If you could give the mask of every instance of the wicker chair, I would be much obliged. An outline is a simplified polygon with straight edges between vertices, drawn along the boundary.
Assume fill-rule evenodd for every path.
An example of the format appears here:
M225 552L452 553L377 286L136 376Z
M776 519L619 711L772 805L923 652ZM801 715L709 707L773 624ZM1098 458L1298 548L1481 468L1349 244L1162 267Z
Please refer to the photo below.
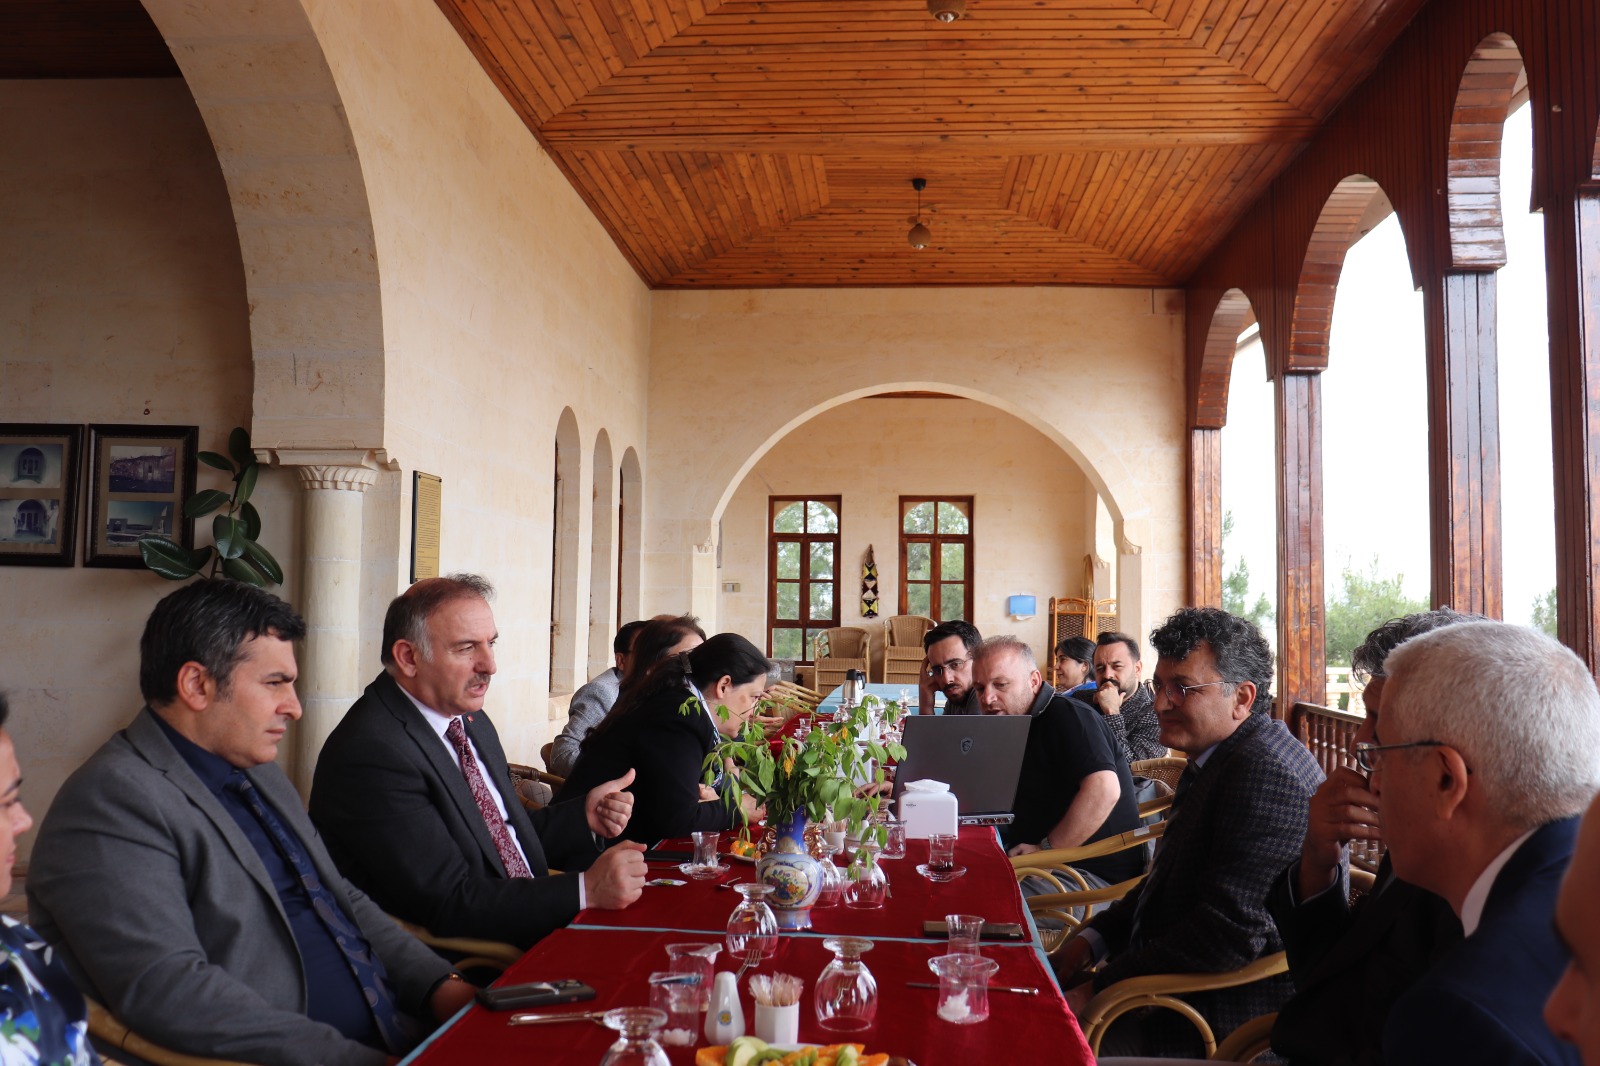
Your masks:
M521 957L522 951L511 944L476 938L436 936L421 926L391 916L391 920L429 947L440 953L456 958L453 964L458 970L481 969L502 972Z
M1178 757L1167 757L1135 761L1130 764L1130 772L1135 776L1160 781L1172 789L1176 789L1178 780L1188 763L1186 758Z
M146 1039L130 1029L101 1004L85 996L88 1013L88 1031L100 1047L126 1052L131 1056L155 1066L244 1066L234 1061L186 1054L169 1050ZM106 1054L102 1060L110 1066L120 1066L121 1060Z
M870 633L852 626L826 629L819 634L814 645L815 683L816 689L825 693L843 684L846 672L853 669L866 673L869 667Z
M1208 1058L1214 1057L1218 1047L1214 1032L1199 1011L1179 997L1183 994L1236 987L1288 972L1286 954L1280 951L1260 958L1237 970L1221 973L1140 975L1116 982L1096 994L1086 1007L1080 1019L1082 1029L1092 1051L1098 1055L1101 1042L1112 1024L1127 1013L1147 1007L1160 1007L1174 1011L1189 1021L1197 1030Z
M1075 867L1078 862L1144 846L1158 838L1165 832L1166 822L1159 822L1079 847L1036 852L1010 858L1019 883L1029 876L1042 878L1058 890L1029 897L1026 902L1036 921L1042 918L1060 923L1058 929L1040 927L1041 944L1047 955L1055 956L1099 907L1119 899L1143 879L1143 875L1103 888L1091 888Z
M524 807L529 810L537 810L549 804L553 795L565 782L565 778L524 764L508 763L513 787Z
M885 621L886 637L882 662L884 684L920 685L925 655L922 643L923 637L936 624L933 619L914 615L896 615Z

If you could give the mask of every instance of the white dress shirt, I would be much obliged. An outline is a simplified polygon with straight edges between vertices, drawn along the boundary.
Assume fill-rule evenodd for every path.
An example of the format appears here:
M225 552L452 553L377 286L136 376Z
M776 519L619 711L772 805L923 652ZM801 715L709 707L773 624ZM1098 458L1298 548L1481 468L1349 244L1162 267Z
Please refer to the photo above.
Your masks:
M1489 863L1476 879L1463 900L1460 917L1465 937L1470 937L1480 924L1484 908L1497 876L1519 848L1533 835L1536 829L1522 834L1514 840Z

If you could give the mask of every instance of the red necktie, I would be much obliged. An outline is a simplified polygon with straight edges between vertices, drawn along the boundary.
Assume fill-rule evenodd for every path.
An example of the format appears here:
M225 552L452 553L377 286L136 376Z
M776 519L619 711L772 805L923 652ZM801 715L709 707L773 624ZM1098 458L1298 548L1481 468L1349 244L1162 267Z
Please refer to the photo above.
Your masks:
M512 878L530 878L532 873L511 837L510 831L495 802L481 774L465 733L461 718L457 716L450 722L445 735L452 743L458 754L463 774L487 827L508 876Z

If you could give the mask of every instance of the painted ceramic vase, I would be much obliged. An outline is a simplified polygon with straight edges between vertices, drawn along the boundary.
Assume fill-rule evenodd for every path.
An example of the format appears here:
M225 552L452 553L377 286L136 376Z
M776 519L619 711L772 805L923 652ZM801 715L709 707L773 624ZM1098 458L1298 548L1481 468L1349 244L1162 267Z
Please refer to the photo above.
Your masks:
M809 853L805 836L808 818L801 810L785 825L779 826L776 843L757 864L757 881L774 889L767 900L776 915L780 929L799 930L811 928L810 912L821 891L824 875L821 863Z

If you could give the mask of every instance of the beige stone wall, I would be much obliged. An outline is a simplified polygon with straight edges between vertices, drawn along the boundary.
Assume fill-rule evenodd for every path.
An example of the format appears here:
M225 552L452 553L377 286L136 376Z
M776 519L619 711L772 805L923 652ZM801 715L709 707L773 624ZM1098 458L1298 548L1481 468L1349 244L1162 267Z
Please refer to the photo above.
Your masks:
M1117 574L1137 594L1124 607L1125 623L1140 628L1178 604L1182 595L1184 439L1182 405L1182 294L1166 290L1010 289L809 290L654 293L648 459L657 476L647 484L646 611L692 609L716 622L718 603L714 525L747 473L769 448L831 407L879 391L933 390L976 399L1025 421L1068 455L1083 472L1122 535ZM958 455L972 443L957 427L942 442L946 459Z
M994 407L963 399L862 399L830 409L789 434L758 461L735 491L721 519L723 551L718 584L739 583L739 593L719 592L718 628L737 631L765 648L768 585L767 520L769 495L841 494L841 550L837 590L841 624L880 630L883 619L899 611L898 506L900 494L973 495L975 602L969 617L984 635L1015 634L1046 656L1048 597L1077 593L1085 554L1093 547L1083 518L1094 497L1079 467L1042 433ZM878 619L863 619L860 609L860 568L869 543L879 564L881 605ZM1017 621L1005 612L1008 595L1036 595L1039 611L1031 620ZM944 445L956 433L964 445L952 450Z
M252 374L243 270L223 180L205 128L185 86L178 80L0 82L0 227L6 250L0 261L0 422L198 424L202 448L222 449L229 428L249 420ZM0 567L0 687L12 695L12 733L25 768L24 800L38 817L66 776L139 709L137 639L153 603L176 587L144 570ZM255 497L267 523L262 538L294 577L296 501L292 481L269 471ZM201 486L223 487L221 476L201 465Z
M408 577L412 470L438 474L444 482L443 569L481 571L498 584L499 671L489 703L512 759L533 762L551 727L546 699L553 672L558 690L587 678L593 467L597 435L605 429L614 463L632 446L642 455L647 498L652 466L644 449L650 294L430 0L307 0L305 7L341 96L359 158L372 218L383 303L385 446L398 471L383 475L367 502L367 524L381 537L368 559L363 660L377 672L377 634L383 603L406 585ZM561 660L550 670L553 445L564 407L572 410L581 457L576 472L582 506L567 509L571 549L561 560L578 593L562 604ZM616 612L614 590L594 607L609 630Z

